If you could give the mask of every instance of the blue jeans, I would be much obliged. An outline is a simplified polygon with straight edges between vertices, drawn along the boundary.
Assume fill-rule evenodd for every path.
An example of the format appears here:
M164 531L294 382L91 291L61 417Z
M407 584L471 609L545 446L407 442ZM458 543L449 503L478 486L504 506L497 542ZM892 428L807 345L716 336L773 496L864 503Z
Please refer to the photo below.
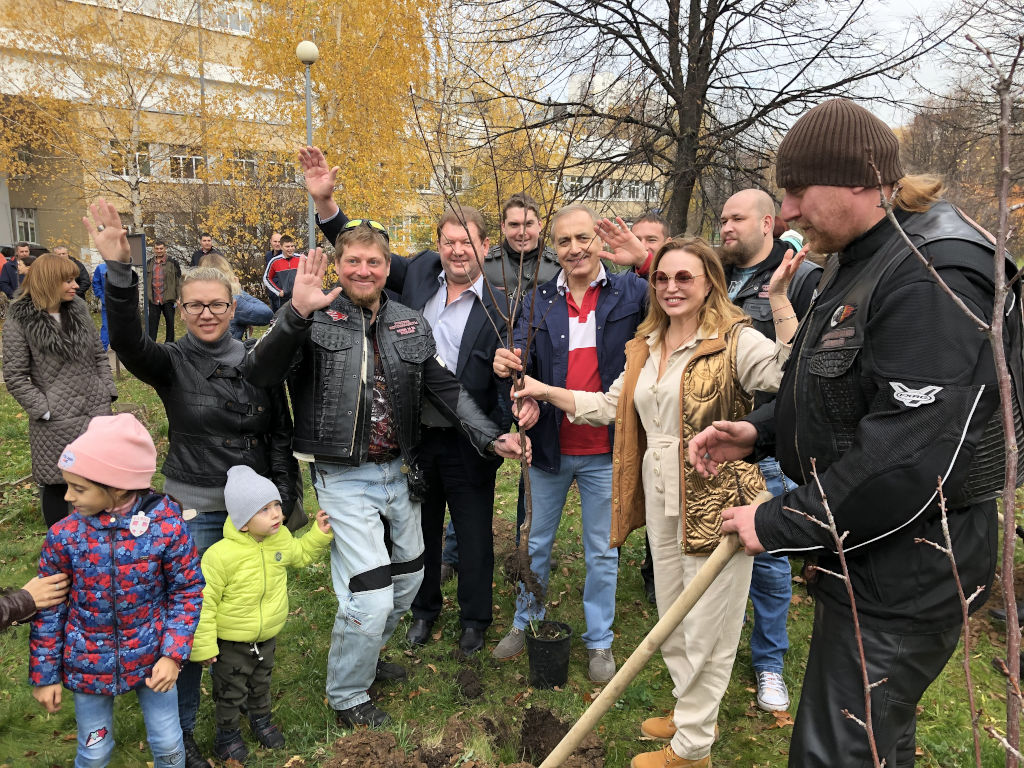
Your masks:
M452 566L457 569L459 561L458 543L452 520L450 518L444 530L444 541L442 553L442 563Z
M326 688L329 705L336 710L347 709L369 700L368 689L373 682L380 650L390 637L403 614L409 609L422 581L424 545L420 517L420 504L410 499L406 477L401 471L402 461L397 459L388 463L365 463L357 467L318 462L313 467L313 483L320 505L328 514L334 535L331 553L332 581L339 605L333 629L329 653Z
M105 303L101 301L101 320L100 337L104 350L109 350L109 339L107 317Z
M546 591L548 584L552 549L571 482L575 479L580 491L582 511L582 536L585 556L586 574L583 596L583 607L587 630L581 637L587 649L611 648L613 636L611 628L614 619L618 564L618 549L609 548L611 521L611 454L576 456L562 454L559 472L551 473L535 468L530 469L533 504L533 516L528 547L532 569ZM544 619L545 605L526 593L520 583L513 626L521 630L525 629L529 621Z
M184 746L178 720L177 695L175 689L162 693L154 692L143 684L136 691L143 716L155 768L185 768ZM114 696L89 694L75 692L73 696L79 744L73 768L101 768L108 765L115 745L113 730Z
M189 661L183 665L176 684L178 709L181 729L188 733L194 732L200 700L203 665ZM223 538L223 525L227 516L226 512L201 513L186 523L197 549L200 558L210 546Z
M791 570L788 558L762 553L755 556L750 591L754 619L750 642L752 665L755 669L783 673L783 657L788 648L787 620L792 593ZM765 478L768 491L775 497L789 489L795 488L795 484L782 473L777 460L771 456L758 463Z

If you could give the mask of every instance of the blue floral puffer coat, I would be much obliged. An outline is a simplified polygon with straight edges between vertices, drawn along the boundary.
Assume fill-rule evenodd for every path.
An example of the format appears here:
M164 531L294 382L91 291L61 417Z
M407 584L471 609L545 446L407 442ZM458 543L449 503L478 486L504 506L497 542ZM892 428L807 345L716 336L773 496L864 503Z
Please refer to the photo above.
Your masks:
M157 660L164 655L181 664L189 658L201 607L201 595L204 584L196 549L176 502L162 494L149 494L138 499L130 514L116 517L106 512L85 518L76 511L50 528L41 555L39 570L41 577L62 572L70 577L71 589L67 602L38 612L31 625L29 679L34 687L62 682L69 690L91 694L118 695L142 686ZM145 530L134 536L129 527L132 516L141 510L148 520Z

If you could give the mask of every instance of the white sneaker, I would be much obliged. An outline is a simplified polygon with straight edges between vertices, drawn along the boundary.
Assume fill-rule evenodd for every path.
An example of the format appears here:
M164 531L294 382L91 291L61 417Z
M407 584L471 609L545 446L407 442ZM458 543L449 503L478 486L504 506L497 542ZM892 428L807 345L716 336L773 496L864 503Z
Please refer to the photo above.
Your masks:
M765 711L771 712L788 710L790 703L788 689L781 674L770 670L760 670L756 672L757 684L757 706Z

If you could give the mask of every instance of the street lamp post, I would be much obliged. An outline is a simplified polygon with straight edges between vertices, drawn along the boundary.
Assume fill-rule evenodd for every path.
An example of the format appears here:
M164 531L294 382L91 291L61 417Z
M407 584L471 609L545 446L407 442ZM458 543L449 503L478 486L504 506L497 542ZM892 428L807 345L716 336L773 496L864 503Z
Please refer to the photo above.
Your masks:
M306 146L311 146L313 142L312 131L312 114L311 103L312 99L311 86L311 67L319 58L318 47L312 41L304 40L296 46L296 56L305 66L305 97L306 119ZM307 253L311 251L315 244L315 209L313 199L309 194L308 207L308 246Z

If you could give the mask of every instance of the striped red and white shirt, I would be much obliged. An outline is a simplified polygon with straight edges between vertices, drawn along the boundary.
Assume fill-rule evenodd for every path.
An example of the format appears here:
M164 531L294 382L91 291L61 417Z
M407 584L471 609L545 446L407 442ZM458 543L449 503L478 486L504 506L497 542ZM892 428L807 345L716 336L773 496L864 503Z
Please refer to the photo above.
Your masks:
M568 288L565 271L560 272L556 284L558 289L565 297L568 310L569 344L567 374L565 385L566 389L593 392L603 391L598 364L596 330L596 311L600 290L608 283L605 269L602 264L598 275L588 288L581 303L577 304ZM560 452L565 455L596 455L611 452L608 428L573 424L564 416L559 430Z

